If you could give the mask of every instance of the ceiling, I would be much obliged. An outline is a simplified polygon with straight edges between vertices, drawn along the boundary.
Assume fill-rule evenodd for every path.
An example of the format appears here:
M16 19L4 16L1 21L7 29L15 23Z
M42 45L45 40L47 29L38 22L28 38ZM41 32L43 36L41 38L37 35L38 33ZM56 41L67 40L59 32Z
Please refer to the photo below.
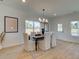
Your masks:
M15 8L18 8L22 10L27 12L28 11L35 14L36 15L37 14L41 15L42 14L42 10L43 8L46 9L45 14L46 16L50 17L54 17L54 15L55 13L57 17L58 16L71 13L78 11L79 11L79 0L26 0L26 3L22 3L22 1L20 0L4 0L2 3L6 5L11 6Z

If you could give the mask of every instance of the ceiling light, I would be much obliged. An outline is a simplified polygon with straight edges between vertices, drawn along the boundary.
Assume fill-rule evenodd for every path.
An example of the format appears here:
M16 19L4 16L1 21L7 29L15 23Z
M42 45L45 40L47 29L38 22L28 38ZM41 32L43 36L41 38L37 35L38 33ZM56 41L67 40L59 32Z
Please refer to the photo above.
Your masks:
M40 23L43 24L44 24L43 29L46 30L46 24L48 24L48 18L47 20L44 16L45 9L41 10L43 11L43 16L40 18L39 19Z
M55 14L52 15L56 16L56 12Z
M48 20L46 19L47 24L48 22Z
M44 15L45 9L41 10L43 11L43 15L41 19L40 17L39 20L41 23L48 23L48 21L45 17L44 19Z
M23 3L27 2L25 1L27 0L22 0Z
M46 19L45 18L41 19L43 20L44 23Z
M39 18L39 21L42 22L42 20L43 19Z

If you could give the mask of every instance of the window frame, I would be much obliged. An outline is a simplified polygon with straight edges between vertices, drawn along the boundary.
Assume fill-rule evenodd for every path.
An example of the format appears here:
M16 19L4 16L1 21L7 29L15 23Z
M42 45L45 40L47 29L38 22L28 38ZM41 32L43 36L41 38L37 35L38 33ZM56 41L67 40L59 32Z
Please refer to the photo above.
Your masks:
M36 31L35 30L35 23L39 23L40 25L39 26L39 30L40 32L41 25L39 21L29 20L25 20L25 33L27 33L27 29L30 29L26 27L26 21L32 22L32 29L31 27L32 32L38 32Z
M79 32L77 32L77 31L78 29L79 31L79 28L74 28L72 29L72 22L75 23L77 23L75 22L79 23L79 20L75 20L77 21L71 21L70 23L71 27L71 32L70 32L72 36L79 37ZM72 32L72 30L74 30L76 30L76 31L76 32ZM79 27L78 24L77 25L77 27ZM75 25L76 24L74 24L74 25Z
M57 23L57 32L63 32L63 24L59 23L58 25ZM60 26L61 28L62 29L59 28Z

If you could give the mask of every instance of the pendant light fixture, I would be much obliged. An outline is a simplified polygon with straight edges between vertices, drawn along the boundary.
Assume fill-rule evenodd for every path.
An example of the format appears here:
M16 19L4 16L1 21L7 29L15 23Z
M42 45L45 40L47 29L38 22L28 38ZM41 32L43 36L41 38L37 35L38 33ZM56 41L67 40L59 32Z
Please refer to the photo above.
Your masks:
M42 28L42 32L44 35L44 32L48 31L49 29L47 31L48 20L49 19L46 19L44 15L45 9L42 9L43 13L43 16L40 18L39 19L40 23L44 25Z
M42 23L48 23L48 21L45 17L44 19L45 16L44 15L45 9L42 9L43 13L43 14L42 18L39 18L39 21Z
M27 2L25 1L27 0L22 0L23 3Z

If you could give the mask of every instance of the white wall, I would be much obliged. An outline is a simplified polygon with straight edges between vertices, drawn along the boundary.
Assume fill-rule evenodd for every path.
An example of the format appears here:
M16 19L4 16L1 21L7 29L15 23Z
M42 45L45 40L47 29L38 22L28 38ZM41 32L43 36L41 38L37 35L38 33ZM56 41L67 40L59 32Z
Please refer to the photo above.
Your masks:
M4 49L5 47L9 47L17 44L22 44L23 43L23 39L24 25L24 20L27 19L26 15L27 17L26 13L17 9L15 9L11 7L1 4L0 7L0 33L4 31L4 16L7 16L18 17L18 28L19 26L18 31L17 33L6 33L4 42L3 43L3 44Z
M51 31L53 31L54 32L57 39L59 39L67 41L78 42L79 44L79 37L78 36L76 37L71 35L71 27L70 22L73 21L78 20L79 22L79 12L75 13L74 13L61 16L52 18L50 23L52 23L51 27L50 25ZM63 24L63 30L65 30L61 33L57 32L57 24Z
M54 23L53 22L53 18L48 18L49 30L50 32L54 31L52 29Z
M28 9L30 8L25 9L27 10L25 11L21 9L21 11L19 8L15 8L7 5L5 4L0 4L0 33L4 31L4 16L7 16L18 17L18 32L16 33L6 33L5 38L4 42L3 40L3 45L2 46L3 48L8 47L9 47L20 44L24 43L23 36L23 34L25 30L24 26L25 24L24 25L25 22L23 21L28 20L33 20L38 21L38 15L30 10ZM22 8L21 6L20 8ZM36 15L36 16L35 17L35 15ZM37 18L36 19L36 17L37 17Z

